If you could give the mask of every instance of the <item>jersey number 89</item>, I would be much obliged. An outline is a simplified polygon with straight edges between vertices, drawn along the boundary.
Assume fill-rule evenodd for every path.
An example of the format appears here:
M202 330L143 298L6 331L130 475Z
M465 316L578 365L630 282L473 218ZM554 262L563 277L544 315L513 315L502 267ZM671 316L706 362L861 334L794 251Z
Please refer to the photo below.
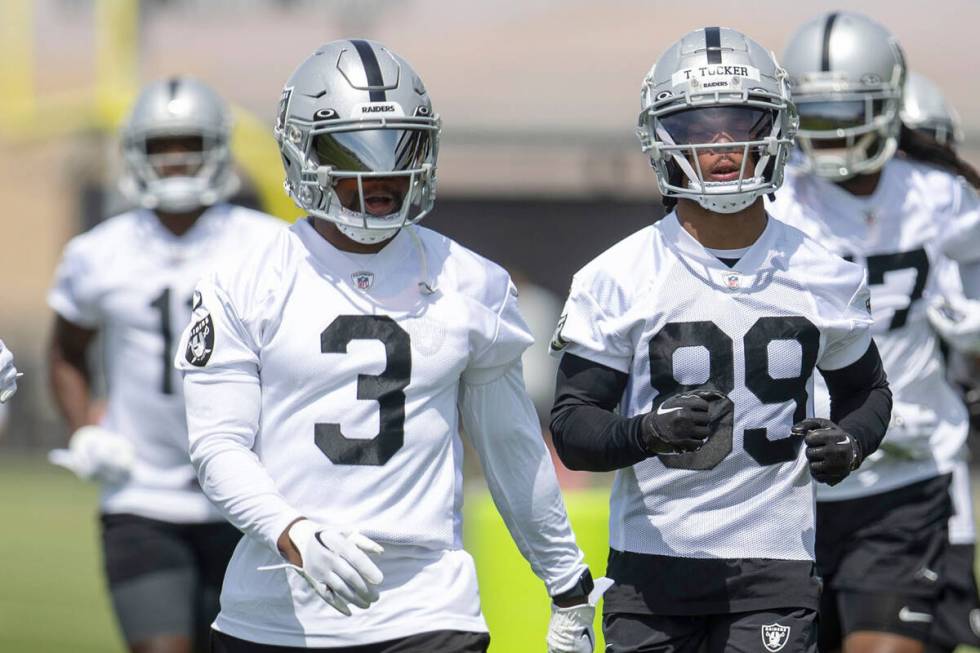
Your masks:
M787 317L761 317L746 333L743 340L745 364L745 386L764 404L775 404L790 401L795 402L793 423L806 418L807 383L815 367L819 345L819 331L806 317ZM685 347L703 347L707 350L709 363L708 383L724 395L730 394L735 386L734 347L732 339L710 320L668 323L650 340L649 349L652 387L659 392L652 409L674 393L701 388L706 384L686 385L681 383L674 377L673 356L676 350ZM732 450L733 439L732 414L733 407L729 405L728 417L721 422L704 446L696 452L658 457L665 466L676 469L698 470L711 469L720 463ZM761 466L790 461L798 457L802 435L770 440L766 427L744 429L743 449ZM769 343L786 340L799 342L802 357L799 376L787 378L773 378L769 371Z

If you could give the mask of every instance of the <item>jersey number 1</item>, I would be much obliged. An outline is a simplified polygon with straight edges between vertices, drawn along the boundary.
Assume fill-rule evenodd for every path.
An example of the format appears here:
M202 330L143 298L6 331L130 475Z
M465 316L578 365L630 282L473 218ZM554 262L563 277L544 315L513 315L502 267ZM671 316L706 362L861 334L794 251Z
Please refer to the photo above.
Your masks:
M404 444L405 398L404 389L409 385L411 374L411 351L409 334L388 316L343 315L336 318L321 334L321 353L347 353L348 344L354 340L378 340L385 346L386 366L383 372L377 375L359 374L357 380L357 398L361 400L374 400L378 401L380 427L378 435L370 439L345 438L338 423L316 423L314 429L315 443L333 463L349 465L384 465Z

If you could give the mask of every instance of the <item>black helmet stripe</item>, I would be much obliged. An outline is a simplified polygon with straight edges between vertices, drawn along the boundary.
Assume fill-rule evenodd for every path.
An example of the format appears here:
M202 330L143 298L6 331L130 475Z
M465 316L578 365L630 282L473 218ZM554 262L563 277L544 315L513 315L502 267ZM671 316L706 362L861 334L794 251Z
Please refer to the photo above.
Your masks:
M170 99L172 100L176 98L178 89L180 82L180 77L171 77L168 81L168 88Z
M830 71L830 39L832 30L835 22L838 16L838 12L833 12L828 15L826 21L823 35L821 61L821 71Z
M705 35L707 54L707 63L712 64L718 64L722 63L720 35L720 27L707 27L705 30Z
M351 42L357 51L365 70L366 79L369 87L384 87L384 82L379 63L371 45L367 42L363 40L352 40ZM369 90L371 102L383 102L387 100L386 92L382 88L376 89Z

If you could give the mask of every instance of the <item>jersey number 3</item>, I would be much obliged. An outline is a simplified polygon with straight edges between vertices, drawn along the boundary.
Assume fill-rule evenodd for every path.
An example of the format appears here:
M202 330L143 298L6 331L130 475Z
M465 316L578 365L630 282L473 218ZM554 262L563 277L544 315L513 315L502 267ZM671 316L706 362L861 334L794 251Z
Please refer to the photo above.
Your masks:
M344 315L337 317L320 335L322 353L347 353L348 344L354 340L378 340L385 346L386 366L383 372L377 375L359 374L357 380L357 399L362 400L377 400L380 413L380 429L378 435L370 439L345 438L338 423L317 423L314 427L315 443L334 464L383 466L404 444L405 398L404 389L409 385L411 374L411 351L409 334L388 316Z

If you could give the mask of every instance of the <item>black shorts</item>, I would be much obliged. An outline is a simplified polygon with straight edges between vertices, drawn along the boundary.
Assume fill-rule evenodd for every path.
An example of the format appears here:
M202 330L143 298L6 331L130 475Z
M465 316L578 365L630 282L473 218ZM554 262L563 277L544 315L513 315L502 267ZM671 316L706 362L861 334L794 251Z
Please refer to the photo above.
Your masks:
M129 514L107 514L101 516L104 562L114 609L126 641L132 644L162 635L186 636L195 643L195 650L206 651L210 625L218 613L221 584L227 564L241 536L240 532L228 523L176 524Z
M605 612L647 615L699 615L749 612L779 608L803 608L815 611L819 608L820 582L811 561L746 558L738 559L690 558L623 552L611 549L605 574L616 582L603 596Z
M949 545L941 564L943 583L943 590L938 603L936 617L928 639L935 649L951 650L962 644L973 647L980 647L980 600L976 578L974 571L975 545L971 544Z
M925 642L935 614L937 599L943 587L941 560L948 543L948 522L952 509L948 490L951 476L944 475L886 492L845 501L817 502L817 567L826 585L821 599L820 646L822 650L836 649L847 635L858 630L892 633Z
M788 608L772 610L699 616L674 616L642 615L605 612L603 620L603 631L606 643L605 653L774 653L815 653L817 649L816 611L800 608Z
M359 646L340 648L299 648L259 644L240 639L212 630L211 653L303 653L314 652L341 653L429 653L438 651L440 653L485 653L489 647L490 637L488 633L481 633L445 630L424 633L394 640Z

